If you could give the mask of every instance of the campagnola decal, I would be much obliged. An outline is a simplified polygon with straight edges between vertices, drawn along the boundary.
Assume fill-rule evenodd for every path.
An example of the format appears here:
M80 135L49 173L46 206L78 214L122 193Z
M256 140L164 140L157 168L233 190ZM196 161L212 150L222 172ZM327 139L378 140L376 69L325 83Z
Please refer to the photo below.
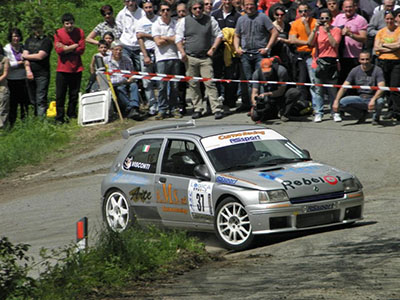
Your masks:
M237 179L229 178L221 176L217 176L216 178L216 182L224 184L235 185L238 180Z
M297 167L292 167L284 169L278 171L264 172L259 173L259 176L261 176L265 178L270 180L274 180L281 177L286 173L291 173L302 174L306 173L307 174L312 174L316 171L321 169L320 165L315 164L317 165L313 165L301 167L295 168Z
M336 185L340 180L340 182L342 181L340 176L336 176L326 175L328 176L319 177L303 178L291 181L292 180L285 180L281 182L282 186L287 190L290 188L295 190L297 186L298 187L305 185L311 185L320 183L324 183L332 185Z

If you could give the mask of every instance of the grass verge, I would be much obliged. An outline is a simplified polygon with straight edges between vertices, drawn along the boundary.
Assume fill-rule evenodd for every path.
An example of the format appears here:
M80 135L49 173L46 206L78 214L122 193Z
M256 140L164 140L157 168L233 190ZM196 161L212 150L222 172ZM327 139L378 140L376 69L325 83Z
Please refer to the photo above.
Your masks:
M49 120L45 120L29 116L24 121L18 120L13 128L9 131L5 130L0 133L0 178L7 176L19 166L38 163L47 156L53 154L56 150L65 145L70 141L71 137L78 129L77 125L58 126Z
M43 271L38 279L34 279L28 276L28 272L39 264L28 259L25 252L30 248L26 245L13 245L4 239L0 240L0 264L3 273L0 277L0 295L4 295L4 299L38 299L42 300L67 299L92 299L120 294L123 288L134 284L138 281L142 282L148 279L152 280L171 271L172 265L174 270L180 267L184 268L189 264L199 265L209 260L209 256L206 252L204 245L188 235L183 231L166 231L153 227L143 228L132 228L120 234L105 230L101 235L96 245L86 251L77 254L73 246L58 250L54 250L49 254L43 248L41 256L44 260L40 264ZM17 263L24 260L25 264Z

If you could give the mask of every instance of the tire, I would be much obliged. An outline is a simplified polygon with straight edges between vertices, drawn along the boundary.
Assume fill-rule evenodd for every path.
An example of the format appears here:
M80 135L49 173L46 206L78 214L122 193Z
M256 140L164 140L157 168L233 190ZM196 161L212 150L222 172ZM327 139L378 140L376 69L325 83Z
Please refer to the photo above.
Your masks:
M121 232L132 226L135 222L135 216L133 210L130 206L126 196L122 191L118 190L111 190L106 196L103 205L103 219L107 225L108 228L115 232Z
M252 233L252 229L249 217L243 205L237 200L231 197L228 197L221 202L217 207L214 225L217 238L224 244L225 248L238 251L244 250L248 248L253 244L254 236Z

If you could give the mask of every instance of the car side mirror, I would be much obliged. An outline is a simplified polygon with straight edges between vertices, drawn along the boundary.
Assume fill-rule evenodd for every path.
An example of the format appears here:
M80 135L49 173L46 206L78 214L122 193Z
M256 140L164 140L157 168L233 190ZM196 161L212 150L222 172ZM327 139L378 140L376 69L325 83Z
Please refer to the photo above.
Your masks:
M194 176L198 179L202 180L203 181L209 181L211 178L210 172L205 164L200 164L195 167L193 173L194 171Z
M311 155L309 151L305 149L302 149L302 150L305 155L307 159L311 159Z

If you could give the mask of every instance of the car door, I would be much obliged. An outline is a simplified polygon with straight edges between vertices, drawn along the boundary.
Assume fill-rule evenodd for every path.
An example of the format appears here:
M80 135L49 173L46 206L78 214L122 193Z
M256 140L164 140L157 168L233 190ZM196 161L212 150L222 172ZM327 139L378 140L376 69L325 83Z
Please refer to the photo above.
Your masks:
M196 166L200 164L204 164L204 160L196 145L193 141L181 139L168 139L163 154L160 175L156 175L155 190L158 206L158 211L165 223L174 222L178 227L181 222L183 227L185 223L196 221L201 222L205 221L195 216L201 214L208 215L212 215L211 195L212 187L212 183L208 182L201 182L195 178L193 171Z
M121 178L117 179L126 195L133 205L137 218L143 220L149 220L160 221L160 217L158 213L154 187L156 168L161 147L163 142L163 138L143 139L138 141L129 152L123 162Z

